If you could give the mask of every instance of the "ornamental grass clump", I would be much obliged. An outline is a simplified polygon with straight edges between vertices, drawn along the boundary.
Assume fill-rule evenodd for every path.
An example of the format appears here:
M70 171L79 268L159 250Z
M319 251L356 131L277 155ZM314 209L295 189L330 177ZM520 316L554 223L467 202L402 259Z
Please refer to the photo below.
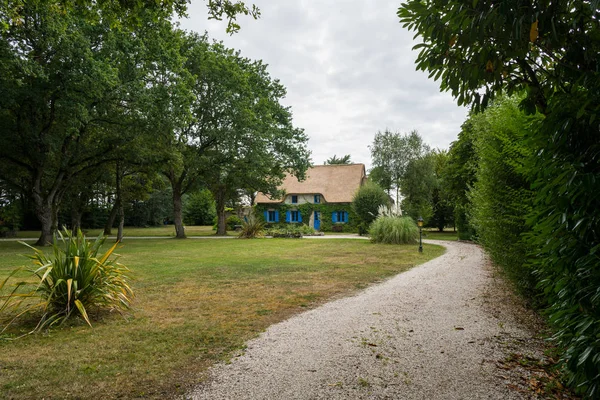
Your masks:
M31 333L61 324L75 316L80 316L91 326L89 311L111 310L122 311L128 309L134 296L130 284L130 270L117 262L118 256L111 257L118 244L116 243L104 253L99 255L100 250L105 241L104 237L99 237L93 242L87 240L80 230L75 236L65 229L53 243L52 253L49 257L41 251L23 243L34 251L34 255L28 256L36 267L30 268L21 267L15 270L0 285L0 314L11 315L2 332L20 317L30 314L40 313L39 321ZM19 276L22 271L30 273L30 277L15 284L8 294L2 294L5 287L12 278Z
M402 217L400 212L395 212L389 208L385 207L380 207L379 211L379 215L376 220L372 222L369 231L371 237L371 241L375 243L396 244L403 244L416 243L418 238L418 227L411 217Z

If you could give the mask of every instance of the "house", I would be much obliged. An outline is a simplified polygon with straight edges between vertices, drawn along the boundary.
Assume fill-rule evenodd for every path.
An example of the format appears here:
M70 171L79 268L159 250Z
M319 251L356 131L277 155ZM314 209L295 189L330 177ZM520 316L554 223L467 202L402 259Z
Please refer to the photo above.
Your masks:
M267 223L302 223L307 224L317 230L326 230L347 231L352 229L357 221L352 210L351 203L356 192L366 181L366 172L364 164L351 164L347 165L320 165L311 167L307 171L305 180L301 182L296 178L288 174L279 188L285 192L285 196L280 199L273 199L262 193L258 193L255 201L257 212L261 212Z

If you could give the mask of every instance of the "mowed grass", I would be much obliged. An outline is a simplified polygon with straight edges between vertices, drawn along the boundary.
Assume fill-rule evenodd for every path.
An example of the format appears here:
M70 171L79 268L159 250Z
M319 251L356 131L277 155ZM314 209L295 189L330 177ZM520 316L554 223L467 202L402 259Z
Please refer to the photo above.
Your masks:
M260 239L256 240L190 240L158 239L154 240L130 240L118 251L122 262L131 268L136 278L134 285L136 296L133 309L126 316L101 314L91 330L80 322L45 333L10 341L0 340L0 397L13 399L46 398L171 398L181 394L203 379L203 372L216 361L228 359L243 348L244 343L272 324L329 299L349 294L442 254L443 247L427 245L423 254L419 254L416 246L377 245L361 240ZM29 251L16 242L1 242L0 247L0 277L28 261L19 255Z
M173 225L161 225L163 226L151 227L124 227L124 237L141 237L145 236L156 237L175 237L175 229ZM215 231L212 226L186 226L185 231L187 236L208 236L215 235ZM16 237L25 239L34 238L39 238L40 234L40 231L19 231ZM83 232L89 237L96 237L102 233L104 229L88 229ZM112 228L112 235L116 236L117 232L117 228ZM228 232L228 235L236 235L236 232Z
M442 232L440 232L436 230L424 230L423 233L423 238L425 239L438 240L442 240L457 241L458 239L458 232L449 230L445 230Z

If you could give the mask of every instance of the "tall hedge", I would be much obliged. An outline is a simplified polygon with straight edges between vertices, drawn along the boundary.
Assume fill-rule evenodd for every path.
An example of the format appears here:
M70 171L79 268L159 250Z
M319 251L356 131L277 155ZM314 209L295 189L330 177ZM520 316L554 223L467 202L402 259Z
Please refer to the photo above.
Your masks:
M600 102L600 83L596 78L594 90L580 90L576 96L563 95L549 104L550 112L538 129L535 143L539 149L530 170L536 195L534 207L530 220L533 228L527 240L533 251L531 261L544 296L549 305L548 314L556 330L554 338L565 351L561 358L566 364L571 384L590 398L600 398L600 145L598 109ZM582 108L582 103L591 105Z
M527 174L526 165L533 152L531 146L525 139L528 135L532 123L537 117L527 117L518 107L519 98L500 98L483 113L472 117L472 126L475 136L475 151L477 155L478 165L475 181L469 195L472 206L470 210L471 221L478 234L478 240L485 248L494 262L505 270L521 289L530 292L535 288L535 282L530 269L526 264L529 248L522 235L529 230L526 221L527 215L531 212L533 196Z
M561 358L569 373L571 385L588 398L600 399L600 195L600 1L556 1L486 0L473 1L457 0L435 1L406 0L397 11L401 22L419 36L417 67L440 81L441 89L452 93L460 104L470 104L476 112L484 110L490 101L503 93L525 92L519 107L531 114L540 113L545 118L527 131L527 145L532 147L525 174L535 193L528 224L532 228L526 236L525 246L531 249L529 260L548 306L550 320L556 329L555 338L564 351ZM505 252L521 251L519 240L514 248L510 243ZM507 237L514 234L509 225L506 230ZM495 223L490 220L479 226ZM511 195L509 206L514 203Z

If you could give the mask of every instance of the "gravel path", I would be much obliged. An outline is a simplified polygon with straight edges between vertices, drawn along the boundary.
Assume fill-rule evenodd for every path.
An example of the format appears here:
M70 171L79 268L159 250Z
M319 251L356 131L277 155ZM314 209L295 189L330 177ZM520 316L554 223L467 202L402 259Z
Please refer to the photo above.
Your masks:
M331 302L272 326L258 338L250 341L244 354L233 359L231 363L218 365L209 370L207 383L200 386L186 397L195 399L521 399L529 396L515 389L514 381L520 379L497 366L511 353L525 352L532 348L531 338L534 334L522 316L506 300L495 275L478 246L464 243L429 241L447 247L447 252L442 256L350 297Z

